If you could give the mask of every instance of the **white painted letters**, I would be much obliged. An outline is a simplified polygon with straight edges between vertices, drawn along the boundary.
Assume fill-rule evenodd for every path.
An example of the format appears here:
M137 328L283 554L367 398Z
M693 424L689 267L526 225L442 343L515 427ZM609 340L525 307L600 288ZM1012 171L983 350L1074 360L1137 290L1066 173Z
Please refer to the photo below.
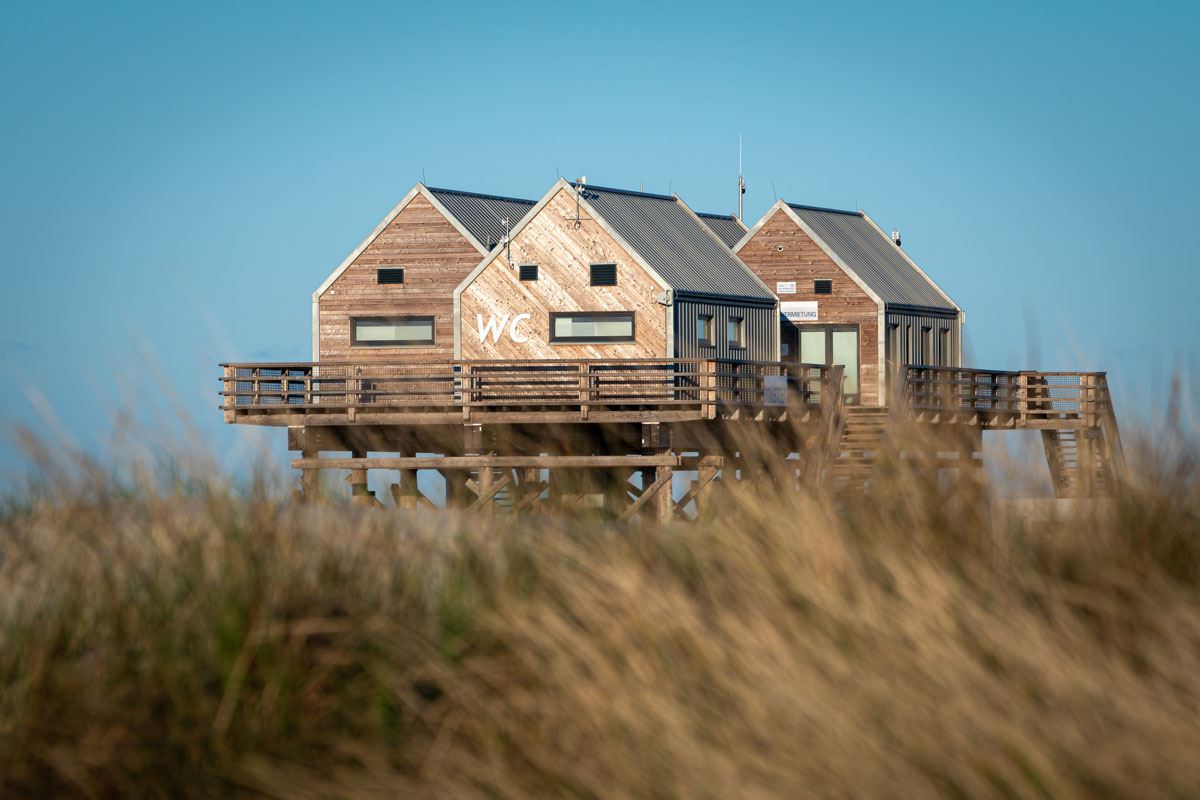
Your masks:
M521 313L511 317L511 324L509 314L503 314L497 319L496 315L490 315L485 322L483 314L477 314L477 324L480 341L486 341L490 335L492 343L497 343L507 327L509 339L515 343L522 344L528 342L528 337L519 331L519 325L532 317L530 313Z
M532 316L528 313L520 313L513 317L512 322L509 328L509 337L514 343L523 344L527 342L528 338L524 335L518 332L518 326L521 322L530 318Z
M496 315L490 315L485 325L483 314L477 314L477 321L480 341L486 341L490 333L493 343L497 343L504 329L508 322L509 315L505 314L497 324Z

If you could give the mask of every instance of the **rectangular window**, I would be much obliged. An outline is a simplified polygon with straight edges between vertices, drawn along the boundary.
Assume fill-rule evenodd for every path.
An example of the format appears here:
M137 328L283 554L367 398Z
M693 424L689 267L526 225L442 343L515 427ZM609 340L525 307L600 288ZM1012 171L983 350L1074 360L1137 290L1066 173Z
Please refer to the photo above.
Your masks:
M405 270L402 268L381 268L377 270L377 284L404 284L405 280Z
M519 266L519 277L520 281L538 281L538 264L524 264Z
M933 351L933 337L932 328L928 326L922 326L921 330L922 361L923 364L932 366L937 364Z
M617 286L616 264L592 264L590 267L590 281L593 286Z
M364 317L351 319L351 347L381 347L428 346L434 344L434 318L427 316L419 317Z
M552 312L550 316L551 342L579 343L627 342L635 340L634 312L619 311L615 312Z
M713 346L713 341L712 333L713 319L712 315L699 315L697 323L697 337L700 344L706 346Z
M950 330L946 328L942 328L939 333L941 344L941 357L938 363L942 366L953 366L953 354L951 349Z
M728 342L731 347L740 348L745 347L744 328L744 320L741 318L731 318L728 322Z
M832 294L832 279L816 279L814 282L814 294L821 295L828 295Z

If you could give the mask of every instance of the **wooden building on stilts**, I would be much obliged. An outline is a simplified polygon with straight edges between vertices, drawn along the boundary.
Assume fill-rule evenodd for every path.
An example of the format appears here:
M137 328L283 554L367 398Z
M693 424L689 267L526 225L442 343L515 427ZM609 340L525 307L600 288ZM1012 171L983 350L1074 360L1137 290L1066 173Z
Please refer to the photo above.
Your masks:
M420 471L441 474L447 503L481 510L597 506L624 520L645 513L663 521L701 511L713 487L731 479L770 475L779 489L825 480L846 495L869 492L875 463L895 445L888 433L901 422L923 427L933 444L919 456L936 468L978 469L984 430L1040 430L1057 497L1092 496L1114 492L1121 467L1120 439L1104 373L1008 371L963 367L963 311L904 251L898 232L888 235L865 213L778 202L749 230L738 216L696 213L678 197L558 181L537 201L416 185L314 293L311 363L223 363L221 410L229 423L285 427L305 498L318 494L322 470L345 470L356 501L380 504L368 487L369 470L400 476L388 489L399 509L431 502L416 480ZM767 464L746 462L743 441L771 442Z

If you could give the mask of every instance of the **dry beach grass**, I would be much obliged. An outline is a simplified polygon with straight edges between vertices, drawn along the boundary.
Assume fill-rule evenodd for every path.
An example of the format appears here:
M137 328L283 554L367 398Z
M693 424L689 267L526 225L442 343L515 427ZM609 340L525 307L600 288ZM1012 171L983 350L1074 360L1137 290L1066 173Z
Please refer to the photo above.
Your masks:
M1192 797L1200 790L1200 475L1194 447L1132 448L1139 476L1116 501L1047 530L1002 514L986 486L919 490L902 468L887 472L872 501L840 511L822 491L796 494L731 486L711 519L665 527L565 516L483 517L436 509L405 515L338 504L302 507L265 477L235 487L180 466L169 481L121 477L87 465L43 479L10 498L0 521L0 792L7 796L530 797Z

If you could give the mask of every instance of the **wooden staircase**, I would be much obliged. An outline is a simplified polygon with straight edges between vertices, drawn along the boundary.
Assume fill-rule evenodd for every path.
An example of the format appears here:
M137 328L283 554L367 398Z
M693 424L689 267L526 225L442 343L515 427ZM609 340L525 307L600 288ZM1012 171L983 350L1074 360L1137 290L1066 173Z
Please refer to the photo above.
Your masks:
M885 444L884 439L890 412L888 407L850 406L845 408L845 420L843 425L832 472L833 489L837 495L862 495L867 489L877 460Z
M1042 438L1055 495L1059 498L1110 496L1114 493L1115 485L1113 461L1103 428L1042 430Z

